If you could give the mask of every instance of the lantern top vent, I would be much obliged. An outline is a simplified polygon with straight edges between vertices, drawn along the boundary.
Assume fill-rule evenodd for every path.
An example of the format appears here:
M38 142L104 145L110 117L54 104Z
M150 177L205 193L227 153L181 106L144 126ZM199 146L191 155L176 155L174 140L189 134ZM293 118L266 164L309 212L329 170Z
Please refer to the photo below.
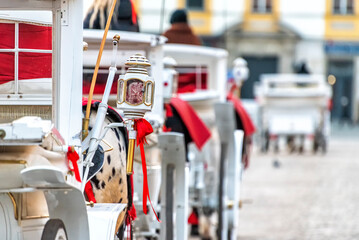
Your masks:
M140 54L136 54L132 56L126 61L125 65L129 67L128 71L126 72L131 73L140 73L145 74L147 75L148 73L146 68L151 66L151 64L150 63L146 57Z
M145 57L140 54L135 54L128 59L125 64L130 67L150 67L151 65L146 57Z

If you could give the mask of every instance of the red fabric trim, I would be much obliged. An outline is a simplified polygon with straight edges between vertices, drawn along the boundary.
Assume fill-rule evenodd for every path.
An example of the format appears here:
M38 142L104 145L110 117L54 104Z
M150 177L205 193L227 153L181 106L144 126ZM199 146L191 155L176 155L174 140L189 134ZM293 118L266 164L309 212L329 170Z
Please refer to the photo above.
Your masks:
M172 117L173 115L172 109L170 105L171 104L165 104L166 117L169 118L167 117Z
M210 131L194 110L191 105L185 101L179 98L172 98L170 103L172 108L173 106L180 116L182 120L186 126L193 141L196 145L199 150L201 150L203 146L211 136L211 132Z
M235 96L231 93L230 92L227 96L227 100L233 103L235 109L242 122L244 130L245 135L248 136L249 136L255 133L256 129L249 115L243 106L239 98Z
M88 98L84 97L82 99L82 106L86 106L88 102ZM95 100L92 99L91 104L94 104L95 102L99 102L101 101Z
M15 57L14 53L0 53L0 84L2 84L6 83L15 79L15 67L14 65L15 61ZM1 40L1 36L0 38Z
M86 106L88 102L88 98L84 97L82 99L82 106ZM122 118L114 108L108 105L108 108L111 109L117 113L120 119L122 119ZM101 102L102 101L92 99L91 104L93 104L97 102Z
M50 53L36 53L20 52L19 55L19 80L29 79L42 78L51 78L52 76L52 54Z
M52 27L34 25L30 24L20 23L19 26L19 48L30 49L34 49L51 50L52 48Z
M15 24L11 23L0 23L0 48L3 49L14 49L15 47Z
M85 186L85 192L89 201L93 201L91 202L95 203L97 202L94 195L92 185L90 181L88 181Z

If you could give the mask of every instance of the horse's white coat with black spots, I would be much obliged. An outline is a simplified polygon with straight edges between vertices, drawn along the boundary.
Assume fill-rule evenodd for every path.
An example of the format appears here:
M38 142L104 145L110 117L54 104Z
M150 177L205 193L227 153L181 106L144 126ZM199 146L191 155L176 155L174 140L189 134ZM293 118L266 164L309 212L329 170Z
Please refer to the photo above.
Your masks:
M128 195L126 167L126 149L125 138L122 132L121 132L116 129L110 129L105 136L103 140L100 144L104 151L104 163L103 167L91 180L92 185L95 198L98 203L128 203ZM91 129L95 122L96 116L96 111L93 109L90 116L89 129ZM104 127L111 123L110 118L105 118L103 125ZM114 148L108 152L110 148ZM108 143L108 145L104 143Z

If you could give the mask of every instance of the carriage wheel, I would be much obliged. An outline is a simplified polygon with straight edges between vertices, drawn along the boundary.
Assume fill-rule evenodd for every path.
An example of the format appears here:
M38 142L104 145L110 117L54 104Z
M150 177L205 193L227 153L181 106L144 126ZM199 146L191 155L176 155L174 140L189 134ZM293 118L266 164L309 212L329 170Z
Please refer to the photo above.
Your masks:
M67 240L67 233L65 227L63 223L60 219L49 219L45 225L42 235L41 240Z

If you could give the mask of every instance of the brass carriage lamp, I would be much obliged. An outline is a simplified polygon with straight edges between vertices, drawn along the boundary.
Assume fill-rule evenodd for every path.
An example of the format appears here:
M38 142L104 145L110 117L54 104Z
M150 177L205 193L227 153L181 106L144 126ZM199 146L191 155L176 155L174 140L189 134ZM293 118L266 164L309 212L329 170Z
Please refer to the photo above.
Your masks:
M126 121L126 126L129 133L129 142L127 162L127 174L132 174L133 170L133 159L135 147L135 143L137 134L135 123L135 119L143 118L146 112L151 111L153 105L154 91L155 85L153 78L148 75L147 68L151 66L148 60L140 54L133 55L126 61L125 65L129 67L125 75L120 75L118 83L117 100L117 108L123 110Z

